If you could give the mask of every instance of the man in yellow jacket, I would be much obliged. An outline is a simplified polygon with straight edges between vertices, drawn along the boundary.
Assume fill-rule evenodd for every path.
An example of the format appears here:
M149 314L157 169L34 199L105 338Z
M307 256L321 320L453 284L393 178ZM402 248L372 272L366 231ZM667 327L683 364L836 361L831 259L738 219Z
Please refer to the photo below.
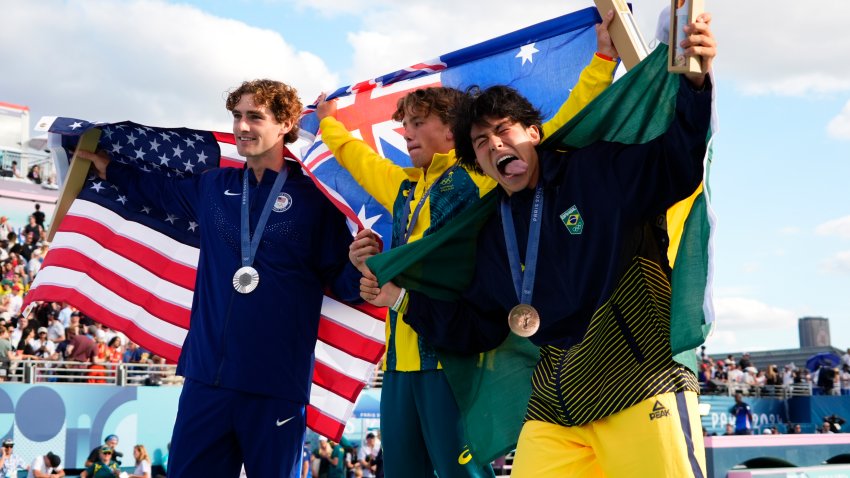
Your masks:
M451 131L462 92L448 87L431 87L414 91L399 100L393 119L402 123L408 151L413 167L404 168L379 155L365 142L356 138L336 118L336 103L321 98L317 109L323 141L340 163L366 191L393 214L391 246L395 247L417 240L439 229L495 187L496 183L485 175L462 168L457 163L454 138ZM397 304L388 310L381 408L381 426L386 476L399 476L433 478L435 470L440 478L493 476L491 466L477 467L466 447L457 406L434 350L404 321L398 311L404 304ZM545 133L550 134L564 124L611 83L618 55L606 31L613 15L609 13L597 27L597 53L582 73L576 86L555 116L543 126ZM359 233L354 245L371 243L371 230Z

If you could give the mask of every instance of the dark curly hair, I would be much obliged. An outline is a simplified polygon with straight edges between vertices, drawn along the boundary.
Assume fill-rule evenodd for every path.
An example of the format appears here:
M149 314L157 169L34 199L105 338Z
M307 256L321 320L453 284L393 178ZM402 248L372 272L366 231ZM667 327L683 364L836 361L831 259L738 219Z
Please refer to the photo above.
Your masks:
M438 116L444 124L453 125L458 111L457 106L465 94L459 90L448 87L431 87L418 89L406 95L398 100L396 110L392 116L393 120L401 122L410 111L423 116L427 116L432 113Z
M483 172L477 163L474 149L471 138L471 130L474 125L482 126L487 124L486 119L500 119L507 118L526 127L537 126L542 139L542 113L516 90L510 87L498 85L482 90L477 86L470 87L466 92L462 101L459 106L456 120L453 127L456 154L460 165L469 170Z
M267 79L259 79L244 82L237 88L229 92L226 101L226 107L227 111L233 111L243 95L248 94L254 94L254 104L259 107L268 107L277 122L282 123L287 120L291 120L294 127L284 136L284 144L293 143L298 137L298 121L303 107L295 88L281 82Z

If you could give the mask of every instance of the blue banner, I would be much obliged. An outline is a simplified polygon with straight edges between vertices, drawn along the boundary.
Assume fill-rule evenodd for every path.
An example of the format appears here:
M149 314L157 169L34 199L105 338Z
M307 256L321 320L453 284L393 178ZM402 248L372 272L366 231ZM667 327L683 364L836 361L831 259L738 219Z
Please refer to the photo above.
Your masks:
M36 457L51 451L61 456L64 468L81 468L92 449L104 443L104 438L110 434L117 434L120 441L116 449L124 455L122 465L133 466L133 445L143 444L150 454L153 464L162 464L176 417L178 399L182 388L177 386L161 387L123 387L102 385L68 384L33 385L4 382L0 392L0 438L14 438L15 452L29 463Z

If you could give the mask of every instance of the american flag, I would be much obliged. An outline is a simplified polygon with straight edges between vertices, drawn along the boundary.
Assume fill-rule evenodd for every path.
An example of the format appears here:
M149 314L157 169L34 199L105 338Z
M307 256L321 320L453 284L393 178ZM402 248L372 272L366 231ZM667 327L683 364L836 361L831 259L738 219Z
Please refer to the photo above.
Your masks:
M145 204L134 202L115 186L96 177L90 176L62 222L26 301L67 301L105 325L124 332L133 341L171 361L176 361L188 328L199 252L199 224L170 211L162 211ZM322 308L307 423L315 432L339 439L360 392L368 381L384 350L384 324L381 311L370 309L366 313L325 296ZM81 133L96 126L102 130L99 147L109 152L113 160L132 165L144 174L155 174L181 178L220 166L241 166L245 159L236 155L232 134L193 130L149 127L128 122L113 124L96 124L69 118L56 118L49 129L57 156L70 157Z

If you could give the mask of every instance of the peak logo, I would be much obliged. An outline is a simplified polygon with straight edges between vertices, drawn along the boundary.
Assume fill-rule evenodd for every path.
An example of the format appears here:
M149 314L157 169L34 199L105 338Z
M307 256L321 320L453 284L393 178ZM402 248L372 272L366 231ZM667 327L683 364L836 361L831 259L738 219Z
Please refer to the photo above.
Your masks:
M656 401L651 413L649 415L650 420L660 419L661 418L666 417L670 415L670 411L659 402L661 401Z

